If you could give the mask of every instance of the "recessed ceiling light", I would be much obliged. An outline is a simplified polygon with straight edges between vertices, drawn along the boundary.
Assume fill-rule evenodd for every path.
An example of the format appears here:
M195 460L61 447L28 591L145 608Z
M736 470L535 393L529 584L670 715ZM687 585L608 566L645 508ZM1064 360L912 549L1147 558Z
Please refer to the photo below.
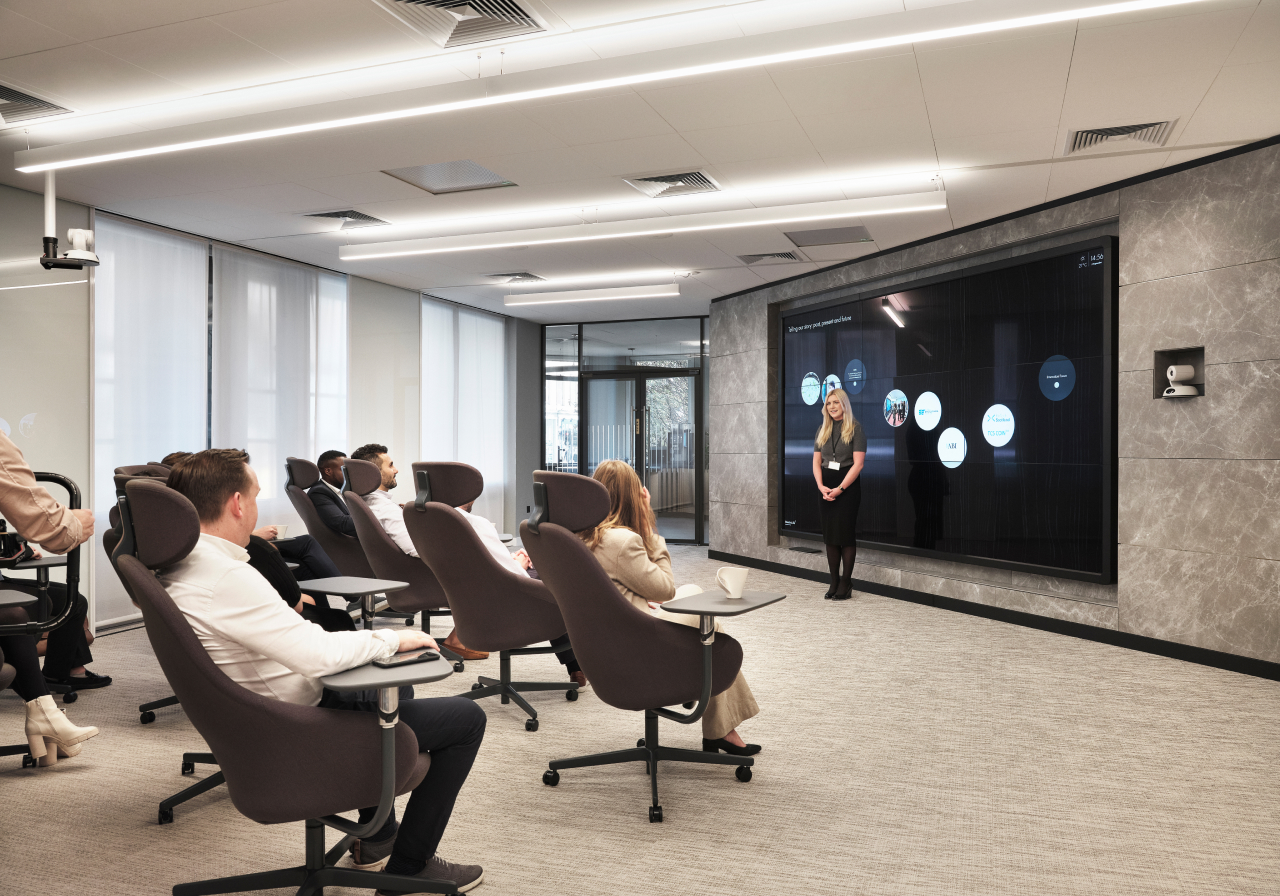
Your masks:
M72 148L77 144L18 151L16 159L30 163L17 165L18 172L31 173L280 137L452 112L666 81L721 72L736 71L854 53L1112 15L1204 2L1208 0L1130 0L1122 2L891 36L736 59L506 93L496 93L456 101L199 139L170 142L130 149L94 153ZM106 138L117 145L128 140Z
M503 303L509 307L573 302L674 297L679 296L679 287L672 283L661 286L636 286L540 293L521 295L506 295Z

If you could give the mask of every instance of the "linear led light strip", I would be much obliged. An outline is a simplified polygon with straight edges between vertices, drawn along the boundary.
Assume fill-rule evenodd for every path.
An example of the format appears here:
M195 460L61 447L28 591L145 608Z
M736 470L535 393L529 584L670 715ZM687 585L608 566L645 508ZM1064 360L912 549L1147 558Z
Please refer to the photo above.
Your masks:
M273 138L450 112L657 82L707 74L746 69L940 40L1201 2L1206 0L1131 0L1123 2L914 33L650 72L438 104L284 127L66 159L17 167L19 172L32 173Z
M87 279L68 281L62 281L47 283L0 287L0 290L11 290L35 288L49 287L82 283L86 283Z
M630 299L676 297L680 294L678 286L672 283L659 286L637 286L553 292L521 295L506 295L503 304L508 307L573 302Z
M339 247L339 258L345 261L578 242L728 229L946 209L946 192L939 191L902 196L833 201L821 203L714 212L627 221L563 226L529 230L376 243Z

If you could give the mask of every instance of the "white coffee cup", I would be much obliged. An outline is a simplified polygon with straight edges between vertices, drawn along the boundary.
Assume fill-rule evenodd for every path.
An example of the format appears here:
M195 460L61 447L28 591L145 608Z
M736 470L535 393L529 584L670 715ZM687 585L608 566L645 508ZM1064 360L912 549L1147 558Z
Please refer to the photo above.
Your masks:
M276 524L275 527L277 531L276 538L280 539L285 537L287 532L288 526L287 524L283 525L279 524Z
M725 592L728 599L741 599L748 572L746 568L730 567L721 567L716 574L716 581L720 588Z

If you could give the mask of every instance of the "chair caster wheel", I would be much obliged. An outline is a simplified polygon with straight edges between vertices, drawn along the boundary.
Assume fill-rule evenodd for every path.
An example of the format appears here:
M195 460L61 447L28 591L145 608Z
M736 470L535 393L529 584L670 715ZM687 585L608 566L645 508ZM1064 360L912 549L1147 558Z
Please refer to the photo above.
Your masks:
M695 701L690 701L682 704L684 709L692 709L695 705Z
M741 782L749 782L752 778L752 769L748 766L738 766L735 771L735 777Z
M37 760L28 753L22 756L22 768L37 767Z
M158 815L158 823L162 825L165 824L171 824L174 820L174 813L172 808L160 808Z
M542 780L545 785L554 787L558 785L560 778L559 772L555 770L548 770L543 773Z
M653 823L663 822L663 812L661 806L651 806L649 809L649 821Z
M572 702L578 700L578 689L572 688L567 690L565 696L566 700Z
M140 723L145 725L154 722L156 718L155 712L150 711L146 711L140 714Z
M461 673L465 671L465 665L463 661L459 660L454 663L453 668L456 673Z
M414 618L411 616L404 620L404 625L411 628L414 624Z
M70 704L75 702L78 698L78 693L75 691L69 691L62 695L62 704Z
M190 775L194 774L195 768L195 764L192 762L183 762L181 765L181 775Z
M472 684L470 689L474 691L475 690L480 690L483 686L481 683L477 682Z
M525 723L525 731L534 732L538 730L539 724L537 719L528 719Z
M637 740L636 745L638 748L642 748L646 746L646 742L644 738L640 738L642 739Z

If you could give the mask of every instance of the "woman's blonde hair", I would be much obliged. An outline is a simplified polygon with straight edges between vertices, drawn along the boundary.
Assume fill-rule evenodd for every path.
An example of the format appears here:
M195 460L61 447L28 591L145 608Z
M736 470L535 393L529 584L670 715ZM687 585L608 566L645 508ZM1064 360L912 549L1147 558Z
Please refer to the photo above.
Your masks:
M834 423L828 411L827 404L833 397L837 398L843 410L843 416L841 422L840 441L847 444L852 442L856 422L852 410L848 394L842 389L835 389L828 392L823 402L823 422L817 437L818 444L825 444L830 437Z
M650 504L644 498L642 484L634 469L625 461L615 459L602 462L595 470L592 478L604 485L610 496L610 511L608 517L596 526L579 533L590 550L599 546L605 530L613 528L626 528L638 533L642 538L648 550L656 530L656 520Z

